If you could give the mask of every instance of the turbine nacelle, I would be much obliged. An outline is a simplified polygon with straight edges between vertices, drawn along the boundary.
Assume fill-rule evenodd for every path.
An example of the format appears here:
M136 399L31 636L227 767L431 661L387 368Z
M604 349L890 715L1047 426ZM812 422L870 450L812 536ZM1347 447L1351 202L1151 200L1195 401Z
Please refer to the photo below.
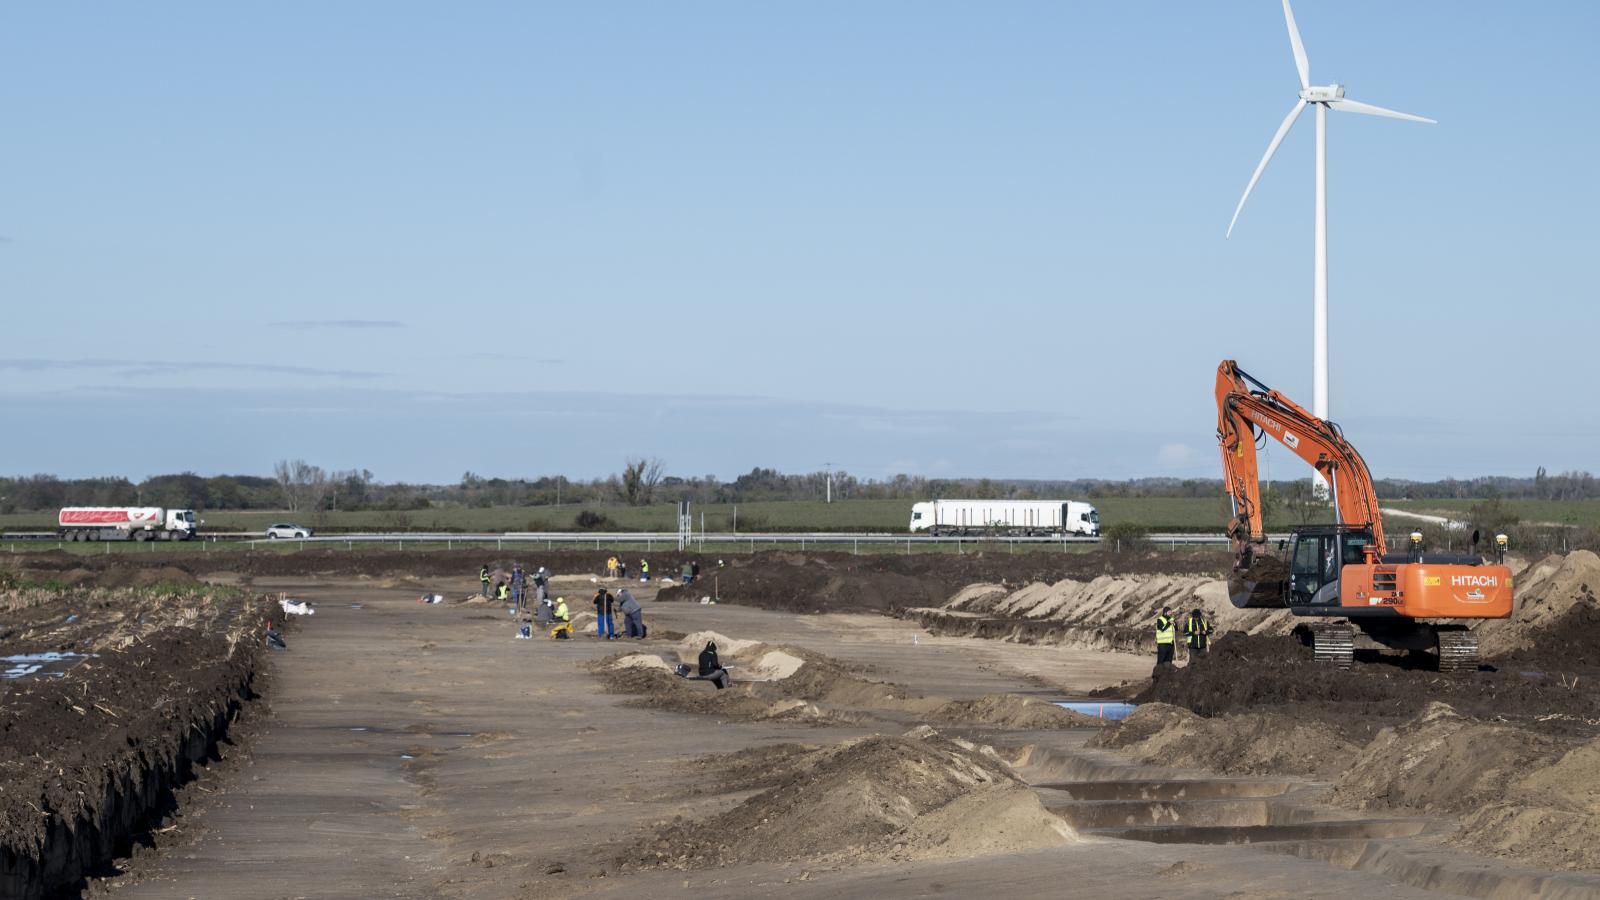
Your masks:
M1323 86L1312 86L1302 89L1298 95L1300 99L1308 103L1326 102L1342 100L1345 96L1345 86L1338 84Z

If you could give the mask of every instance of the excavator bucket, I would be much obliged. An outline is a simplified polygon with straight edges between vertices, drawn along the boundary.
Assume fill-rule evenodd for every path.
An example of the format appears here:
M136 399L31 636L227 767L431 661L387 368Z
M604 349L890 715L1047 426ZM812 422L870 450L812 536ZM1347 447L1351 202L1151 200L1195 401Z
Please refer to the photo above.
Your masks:
M1285 606L1286 586L1289 576L1289 567L1285 561L1269 554L1247 552L1241 555L1228 579L1229 599L1236 608L1244 609L1265 608L1281 608Z

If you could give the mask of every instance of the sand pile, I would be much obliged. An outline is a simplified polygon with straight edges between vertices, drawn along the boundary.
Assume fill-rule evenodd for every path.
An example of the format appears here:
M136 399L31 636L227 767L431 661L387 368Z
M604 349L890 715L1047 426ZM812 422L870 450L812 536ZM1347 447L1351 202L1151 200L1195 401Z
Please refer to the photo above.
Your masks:
M1081 727L1099 727L1105 724L1102 720L1075 712L1038 699L1009 694L992 694L970 700L952 700L937 707L925 715L928 721L943 723L980 724L1019 729L1043 729Z
M601 660L590 668L605 681L608 691L637 695L630 705L681 712L717 715L726 719L795 721L819 725L853 724L862 721L863 714L886 714L892 719L1022 729L1093 727L1103 723L1034 698L997 694L968 701L910 693L899 685L860 678L848 666L822 654L796 647L780 647L701 633L687 638L679 647L700 646L708 639L742 648L743 663L723 654L734 680L729 689L718 691L705 682L682 679L671 672L677 660L649 654L620 655ZM693 668L694 656L678 656Z
M1287 774L1329 777L1344 770L1351 755L1359 750L1329 725L1280 713L1243 713L1207 719L1182 708L1160 703L1142 704L1122 722L1108 727L1089 741L1092 746L1122 750L1144 764L1185 768L1200 768L1231 775Z
M765 552L752 556L730 557L726 567L709 569L695 585L665 587L656 598L661 602L696 602L715 587L721 601L799 613L880 611L892 613L915 608L938 607L965 585L1005 581L1010 584L1055 583L1065 578L1088 580L1109 571L1151 573L1222 571L1227 566L1226 555L1219 551L1169 551L1120 555L1098 550L1073 554L1011 553L1009 545L997 544L960 554L878 554Z
M1342 805L1363 809L1374 808L1401 809L1432 813L1457 813L1479 807L1502 796L1510 782L1527 771L1529 760L1548 760L1559 753L1560 742L1516 728L1485 723L1464 717L1445 703L1432 703L1410 722L1383 730L1360 754L1336 786L1332 798Z
M666 672L671 672L673 667L661 657L653 654L630 654L613 659L606 663L609 668L616 669L656 669Z
M1446 704L1434 703L1409 723L1384 731L1363 750L1332 793L1333 802L1360 809L1377 809L1465 815L1452 841L1479 852L1510 856L1533 864L1566 868L1600 869L1600 739L1578 742L1463 717Z
M692 633L677 642L677 649L680 657L686 660L695 660L708 642L715 642L720 657L732 659L759 645L758 641L731 638L714 631L706 630Z
M1600 738L1574 748L1553 763L1530 766L1528 774L1510 784L1504 797L1464 817L1457 842L1480 852L1509 855L1539 865L1559 868L1600 869Z
M739 677L745 679L770 681L785 679L795 674L804 664L803 658L781 650L771 650L764 653L752 663L741 668Z
M938 633L997 638L1017 641L1061 643L1105 649L1148 650L1152 622L1164 605L1180 616L1195 607L1205 610L1219 632L1286 633L1293 625L1286 611L1237 610L1229 600L1226 582L1212 578L1178 575L1104 575L1087 580L1069 579L1049 583L1036 581L1017 589L1003 584L983 583L968 585L940 607L910 610L912 615L923 625Z
M724 813L703 821L667 826L628 856L665 867L698 868L816 858L839 862L888 856L897 859L965 856L1067 845L1076 839L1068 825L1044 809L1035 795L992 755L921 728L907 736L871 736L800 754L775 755L763 780L766 789Z
M1516 601L1511 619L1485 622L1476 629L1483 656L1553 657L1558 661L1571 660L1573 651L1585 657L1582 661L1590 665L1600 665L1600 604L1595 597L1600 588L1600 556L1586 550L1578 550L1564 556L1552 555L1532 565L1516 579Z

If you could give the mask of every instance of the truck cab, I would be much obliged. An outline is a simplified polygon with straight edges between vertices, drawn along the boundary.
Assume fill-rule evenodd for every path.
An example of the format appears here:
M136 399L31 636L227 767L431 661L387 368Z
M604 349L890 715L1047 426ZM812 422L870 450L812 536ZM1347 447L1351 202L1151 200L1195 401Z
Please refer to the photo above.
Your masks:
M192 536L197 529L198 524L194 510L180 510L174 509L167 512L164 529L174 539L186 539Z

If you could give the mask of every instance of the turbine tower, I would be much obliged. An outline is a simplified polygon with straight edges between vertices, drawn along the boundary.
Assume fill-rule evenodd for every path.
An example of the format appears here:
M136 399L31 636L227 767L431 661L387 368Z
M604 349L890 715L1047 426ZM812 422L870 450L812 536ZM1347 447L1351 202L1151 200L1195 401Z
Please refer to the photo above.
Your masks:
M1327 190L1327 155L1326 114L1329 109L1436 124L1435 120L1379 107L1346 98L1344 85L1312 86L1309 62L1289 1L1282 0L1290 43L1301 86L1297 101L1278 128L1244 190L1227 231L1229 237L1250 194L1282 141L1307 105L1315 106L1316 118L1314 262L1313 413L1321 419L1328 419L1328 317Z

